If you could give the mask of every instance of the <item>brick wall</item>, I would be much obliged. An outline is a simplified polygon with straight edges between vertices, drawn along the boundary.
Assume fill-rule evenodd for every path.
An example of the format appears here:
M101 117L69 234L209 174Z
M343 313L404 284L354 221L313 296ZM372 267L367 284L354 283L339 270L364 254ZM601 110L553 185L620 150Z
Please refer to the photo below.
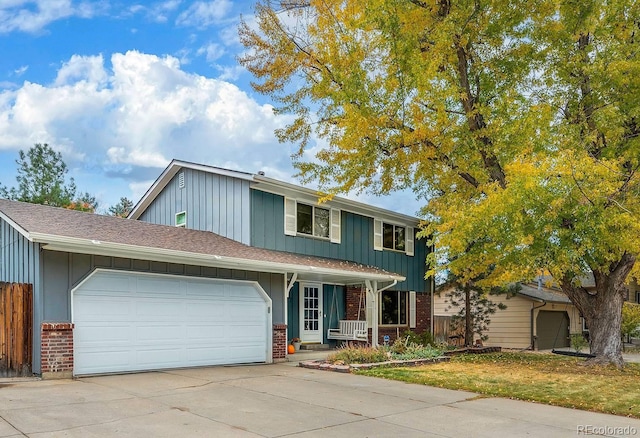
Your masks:
M412 330L418 333L430 330L431 324L430 318L431 310L431 299L429 293L416 293L416 328ZM360 297L361 289L358 287L347 287L346 292L346 319L351 320L364 319L366 306L364 302L362 304L362 310L361 317L358 319L358 310L360 303ZM378 343L383 344L385 334L390 336L390 344L397 338L397 334L407 330L408 326L404 327L379 327L378 334ZM371 340L371 327L369 330L369 337Z
M70 378L73 376L73 365L74 361L73 352L73 331L74 325L71 323L49 323L41 323L41 370L43 379Z
M347 320L364 320L366 317L366 293L358 286L348 286L346 289L346 304L345 315ZM360 309L360 317L358 317L358 310L361 304L362 307ZM360 302L361 298L362 293L362 303Z
M287 324L273 324L273 340L272 357L274 362L282 361L286 358L287 350Z

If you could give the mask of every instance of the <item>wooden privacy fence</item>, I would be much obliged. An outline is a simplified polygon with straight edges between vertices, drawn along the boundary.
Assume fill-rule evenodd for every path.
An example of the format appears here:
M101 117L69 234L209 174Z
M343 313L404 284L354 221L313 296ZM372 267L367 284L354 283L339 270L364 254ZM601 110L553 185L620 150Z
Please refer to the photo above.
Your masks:
M433 335L436 342L441 343L448 343L450 334L450 316L440 316L434 315L434 331Z
M33 311L32 302L33 288L31 284L8 283L0 282L0 377L28 376L32 374L31 368L32 360L32 317Z

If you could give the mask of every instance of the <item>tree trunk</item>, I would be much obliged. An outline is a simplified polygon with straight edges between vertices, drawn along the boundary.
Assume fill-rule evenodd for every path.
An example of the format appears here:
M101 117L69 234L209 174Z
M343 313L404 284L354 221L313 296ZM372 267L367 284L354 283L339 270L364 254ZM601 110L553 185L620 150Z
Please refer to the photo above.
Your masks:
M593 269L595 284L595 290L588 290L583 287L575 285L571 277L565 276L560 283L561 287L585 319L589 332L589 341L591 352L596 357L587 361L592 364L605 365L612 364L618 367L623 367L621 332L622 306L627 292L625 281L635 262L635 257L625 253L618 262L611 264L608 274L598 269Z
M465 346L469 347L473 346L473 326L471 306L471 286L467 283L464 288L465 294Z

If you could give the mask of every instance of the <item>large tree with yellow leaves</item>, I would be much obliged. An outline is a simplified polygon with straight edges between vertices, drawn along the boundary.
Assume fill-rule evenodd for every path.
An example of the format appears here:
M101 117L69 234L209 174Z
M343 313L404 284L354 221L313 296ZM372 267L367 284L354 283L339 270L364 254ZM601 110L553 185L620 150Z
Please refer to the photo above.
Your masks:
M278 113L293 115L292 123L276 133L282 141L296 142L300 148L294 158L304 180L316 180L331 193L365 190L379 194L410 187L425 198L425 235L434 236L437 251L428 261L434 269L446 269L461 280L481 278L485 286L529 279L547 269L583 315L589 327L595 362L622 365L620 331L621 309L627 281L640 251L640 10L637 1L413 0L264 0L256 5L256 22L243 21L238 32L247 51L239 60L256 78L254 89L271 97ZM314 160L304 160L316 137L326 141ZM582 287L585 276L595 278L595 290ZM441 267L434 264L443 253L450 262Z

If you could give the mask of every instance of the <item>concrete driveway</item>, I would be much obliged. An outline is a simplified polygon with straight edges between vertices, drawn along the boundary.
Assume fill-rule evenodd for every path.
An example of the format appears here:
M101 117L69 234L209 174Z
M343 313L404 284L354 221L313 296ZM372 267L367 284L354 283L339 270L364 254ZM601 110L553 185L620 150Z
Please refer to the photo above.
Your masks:
M129 437L350 437L542 437L546 438L580 436L580 432L607 432L606 436L640 435L640 421L619 417L503 399L481 398L472 393L447 390L359 376L303 369L287 364L227 367L215 367L55 381L0 382L0 437L26 436L33 437L91 437L106 436Z

